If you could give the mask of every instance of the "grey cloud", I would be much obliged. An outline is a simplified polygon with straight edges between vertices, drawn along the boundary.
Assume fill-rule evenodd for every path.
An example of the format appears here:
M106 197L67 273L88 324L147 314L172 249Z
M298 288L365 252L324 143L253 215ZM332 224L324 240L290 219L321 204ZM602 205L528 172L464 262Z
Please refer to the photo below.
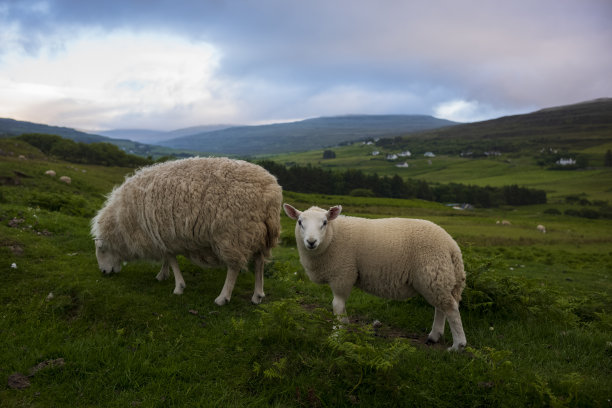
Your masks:
M244 89L263 92L271 102L264 110L272 111L289 103L305 106L336 89L358 88L365 93L394 95L399 107L433 111L432 104L454 98L480 101L500 109L519 110L534 106L547 106L612 95L612 53L608 51L612 38L612 3L606 0L562 0L495 2L478 0L456 1L377 1L355 0L294 2L281 0L235 1L106 0L102 1L56 0L44 1L0 1L0 21L19 22L23 34L18 42L32 53L51 37L59 44L76 28L91 27L106 30L126 29L138 31L157 30L171 32L194 40L210 42L220 49L223 55L219 75L243 85ZM422 104L412 103L416 95ZM245 101L258 98L247 95Z

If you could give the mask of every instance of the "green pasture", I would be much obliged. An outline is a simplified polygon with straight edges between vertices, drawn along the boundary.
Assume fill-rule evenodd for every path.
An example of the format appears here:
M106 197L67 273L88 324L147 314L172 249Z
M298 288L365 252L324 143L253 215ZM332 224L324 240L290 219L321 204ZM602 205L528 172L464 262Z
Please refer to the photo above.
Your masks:
M149 261L129 262L120 273L106 278L98 271L88 222L115 185L134 169L82 165L50 160L24 144L0 140L0 272L3 282L0 288L0 407L354 407L426 406L431 407L609 407L612 396L612 220L583 218L562 214L567 208L580 208L581 203L553 202L546 205L461 211L440 204L423 201L301 194L284 191L284 200L297 207L342 205L346 214L368 217L408 217L429 219L445 227L462 248L469 281L460 304L469 348L460 354L445 351L452 341L448 327L441 345L427 346L424 341L433 321L433 308L419 297L403 301L381 299L355 289L346 304L352 323L339 329L331 314L331 292L328 287L311 283L301 267L295 245L293 221L282 214L282 237L265 270L266 297L260 306L250 305L254 279L251 272L241 273L230 304L219 308L213 302L224 284L224 269L202 270L180 256L179 261L187 286L183 296L173 295L174 281L155 281L160 265ZM570 194L586 193L591 201L608 186L576 182ZM449 167L464 165L463 159L447 158ZM72 177L69 185L57 180L62 174ZM546 225L547 234L536 231L537 224ZM48 169L56 170L56 178L43 174ZM550 215L551 207L561 211Z
M294 164L305 165L310 164L332 170L358 169L367 173L376 173L380 176L392 176L397 174L406 179L411 178L424 180L429 182L470 184L482 186L500 186L517 184L521 186L545 190L550 201L557 201L566 195L577 194L585 194L591 200L612 201L612 168L602 168L604 153L612 146L608 143L578 151L575 153L588 154L594 167L578 170L551 170L538 165L535 153L517 153L487 158L464 158L457 156L442 155L431 158L427 158L420 154L391 161L386 160L386 153L400 153L398 149L384 149L360 143L355 143L349 146L330 148L337 154L335 159L323 159L323 150L279 155L270 158L282 164L289 165ZM409 168L399 168L395 166L404 162L408 164ZM371 154L375 149L381 153L376 156Z

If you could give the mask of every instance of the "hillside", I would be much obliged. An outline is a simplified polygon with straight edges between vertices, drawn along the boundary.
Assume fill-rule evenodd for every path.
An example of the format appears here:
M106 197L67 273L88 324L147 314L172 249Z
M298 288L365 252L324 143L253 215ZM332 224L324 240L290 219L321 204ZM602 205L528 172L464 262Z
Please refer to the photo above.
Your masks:
M4 118L0 118L0 137L6 137L17 136L26 133L31 133L52 134L73 140L73 141L86 143L103 142L115 143L120 142L127 142L127 140L119 140L113 139L103 136L86 133L71 128L54 126L23 121L19 121L12 119Z
M156 158L167 155L182 156L195 154L195 152L177 150L166 147L156 146L126 139L121 139L92 134L65 127L52 126L24 121L19 121L7 118L0 118L0 138L5 138L17 136L24 134L33 133L56 135L81 143L110 143L119 147L127 153L145 157L149 156Z
M410 146L416 152L434 151L449 154L479 154L493 150L508 153L529 150L533 151L547 148L573 150L587 148L605 143L612 142L612 98L602 98L596 100L565 106L544 109L527 114L509 116L480 122L465 124L407 135L400 139L386 139L378 142L378 146L390 146L395 145L399 148Z
M148 144L157 144L158 142L186 136L228 128L234 125L219 125L205 125L179 129L171 131L161 131L149 129L117 129L102 131L98 132L99 134L116 139L127 139L138 142Z
M515 184L525 187L545 190L550 200L554 202L572 194L583 194L590 200L612 201L612 168L605 163L606 152L612 148L612 99L602 99L574 105L541 110L530 114L511 116L477 123L456 125L451 127L392 138L382 138L373 145L359 143L333 148L335 158L323 159L323 149L299 153L275 155L264 157L287 166L308 164L340 172L348 170L359 170L367 174L392 177L396 174L406 181L413 179L426 181L430 183L460 183L473 185L498 187ZM576 166L558 166L555 162L562 157L576 159ZM411 156L397 157L398 153L410 151ZM425 152L432 152L436 157L425 157Z
M161 145L180 149L187 149L237 155L255 155L280 153L294 151L304 151L337 145L342 143L370 138L391 137L422 130L454 125L454 122L423 115L350 115L344 116L315 118L296 122L254 126L242 126L201 133L160 142Z
M161 262L129 261L119 273L103 277L98 267L89 222L107 196L134 168L77 164L51 158L20 140L1 138L0 143L0 262L2 311L0 322L0 407L209 407L389 407L404 406L427 407L607 407L612 387L610 333L612 308L610 275L612 219L585 219L571 214L584 208L579 202L464 211L427 201L305 194L283 190L283 200L303 210L314 203L324 208L341 203L345 214L373 218L394 216L428 219L444 227L462 248L467 278L460 309L469 348L465 353L447 353L452 340L448 327L439 345L426 344L435 310L420 296L404 301L385 299L354 289L346 305L351 324L339 325L332 318L332 295L328 285L312 284L300 263L294 236L295 222L282 214L282 234L265 268L265 298L261 305L251 305L254 281L252 272L239 273L230 304L220 307L213 302L225 282L225 268L200 268L182 256L177 258L187 286L183 295L173 295L174 280L156 281ZM535 228L539 223L547 226L545 235ZM510 220L510 225L497 225L496 220ZM70 176L71 184L61 181L59 176ZM57 176L44 174L52 168Z

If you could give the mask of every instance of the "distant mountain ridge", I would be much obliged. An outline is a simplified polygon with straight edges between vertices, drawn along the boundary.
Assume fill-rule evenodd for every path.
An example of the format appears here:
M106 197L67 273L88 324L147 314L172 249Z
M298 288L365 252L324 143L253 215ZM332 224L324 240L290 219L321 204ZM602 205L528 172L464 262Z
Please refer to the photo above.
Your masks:
M116 129L97 132L98 134L112 138L127 139L141 143L152 144L156 144L161 141L164 141L180 137L218 130L236 126L237 125L230 125L220 124L218 125L209 125L197 126L168 131L161 131L149 129Z
M145 157L149 156L156 157L175 154L181 154L184 152L177 152L172 149L143 143L135 142L131 140L121 138L121 139L88 133L65 127L52 126L24 121L19 121L7 118L0 118L0 138L5 137L12 137L30 133L35 133L57 135L77 142L88 143L108 143L113 144L119 147L127 153Z
M450 154L474 154L493 151L511 152L527 149L588 147L612 140L612 98L602 98L569 105L546 108L527 114L507 116L480 122L461 124L424 115L351 115L315 118L289 123L280 123L256 126L238 126L220 125L189 128L168 132L160 132L142 129L124 129L104 133L128 138L147 137L153 135L159 139L156 146L77 131L73 129L0 118L0 137L8 137L28 133L54 134L81 142L108 142L122 147L126 152L146 156L204 154L251 156L314 150L338 145L345 142L379 138L378 146L396 149L422 150ZM168 148L186 150L181 153Z
M26 133L31 133L52 134L60 136L79 142L87 143L104 142L111 142L111 138L79 131L72 128L53 126L24 121L19 121L8 118L0 118L0 136L17 136Z
M322 117L293 122L253 126L241 126L190 135L160 142L161 145L178 149L186 149L218 153L241 155L256 155L281 153L295 151L304 151L332 146L345 142L351 142L368 138L385 138L403 135L407 133L456 125L454 122L425 115L348 115L344 116Z

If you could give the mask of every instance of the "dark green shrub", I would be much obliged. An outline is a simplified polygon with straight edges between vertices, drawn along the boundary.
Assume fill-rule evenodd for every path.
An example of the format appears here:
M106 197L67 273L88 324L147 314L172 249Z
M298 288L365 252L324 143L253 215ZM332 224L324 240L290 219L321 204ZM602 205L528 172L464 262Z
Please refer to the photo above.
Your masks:
M37 207L51 211L61 212L68 215L87 217L92 217L95 213L95 209L91 208L87 200L82 197L68 193L66 194L39 192L35 192L27 201L27 204L34 207Z
M492 272L494 265L500 261L496 258L477 256L468 249L463 251L467 278L462 298L462 307L474 311L487 314L492 313L503 315L538 316L567 322L576 321L577 317L560 304L560 295L552 289L542 286L538 282L522 278L494 276Z
M375 197L375 195L373 191L369 189L363 188L359 188L357 189L351 190L350 195L356 197Z

